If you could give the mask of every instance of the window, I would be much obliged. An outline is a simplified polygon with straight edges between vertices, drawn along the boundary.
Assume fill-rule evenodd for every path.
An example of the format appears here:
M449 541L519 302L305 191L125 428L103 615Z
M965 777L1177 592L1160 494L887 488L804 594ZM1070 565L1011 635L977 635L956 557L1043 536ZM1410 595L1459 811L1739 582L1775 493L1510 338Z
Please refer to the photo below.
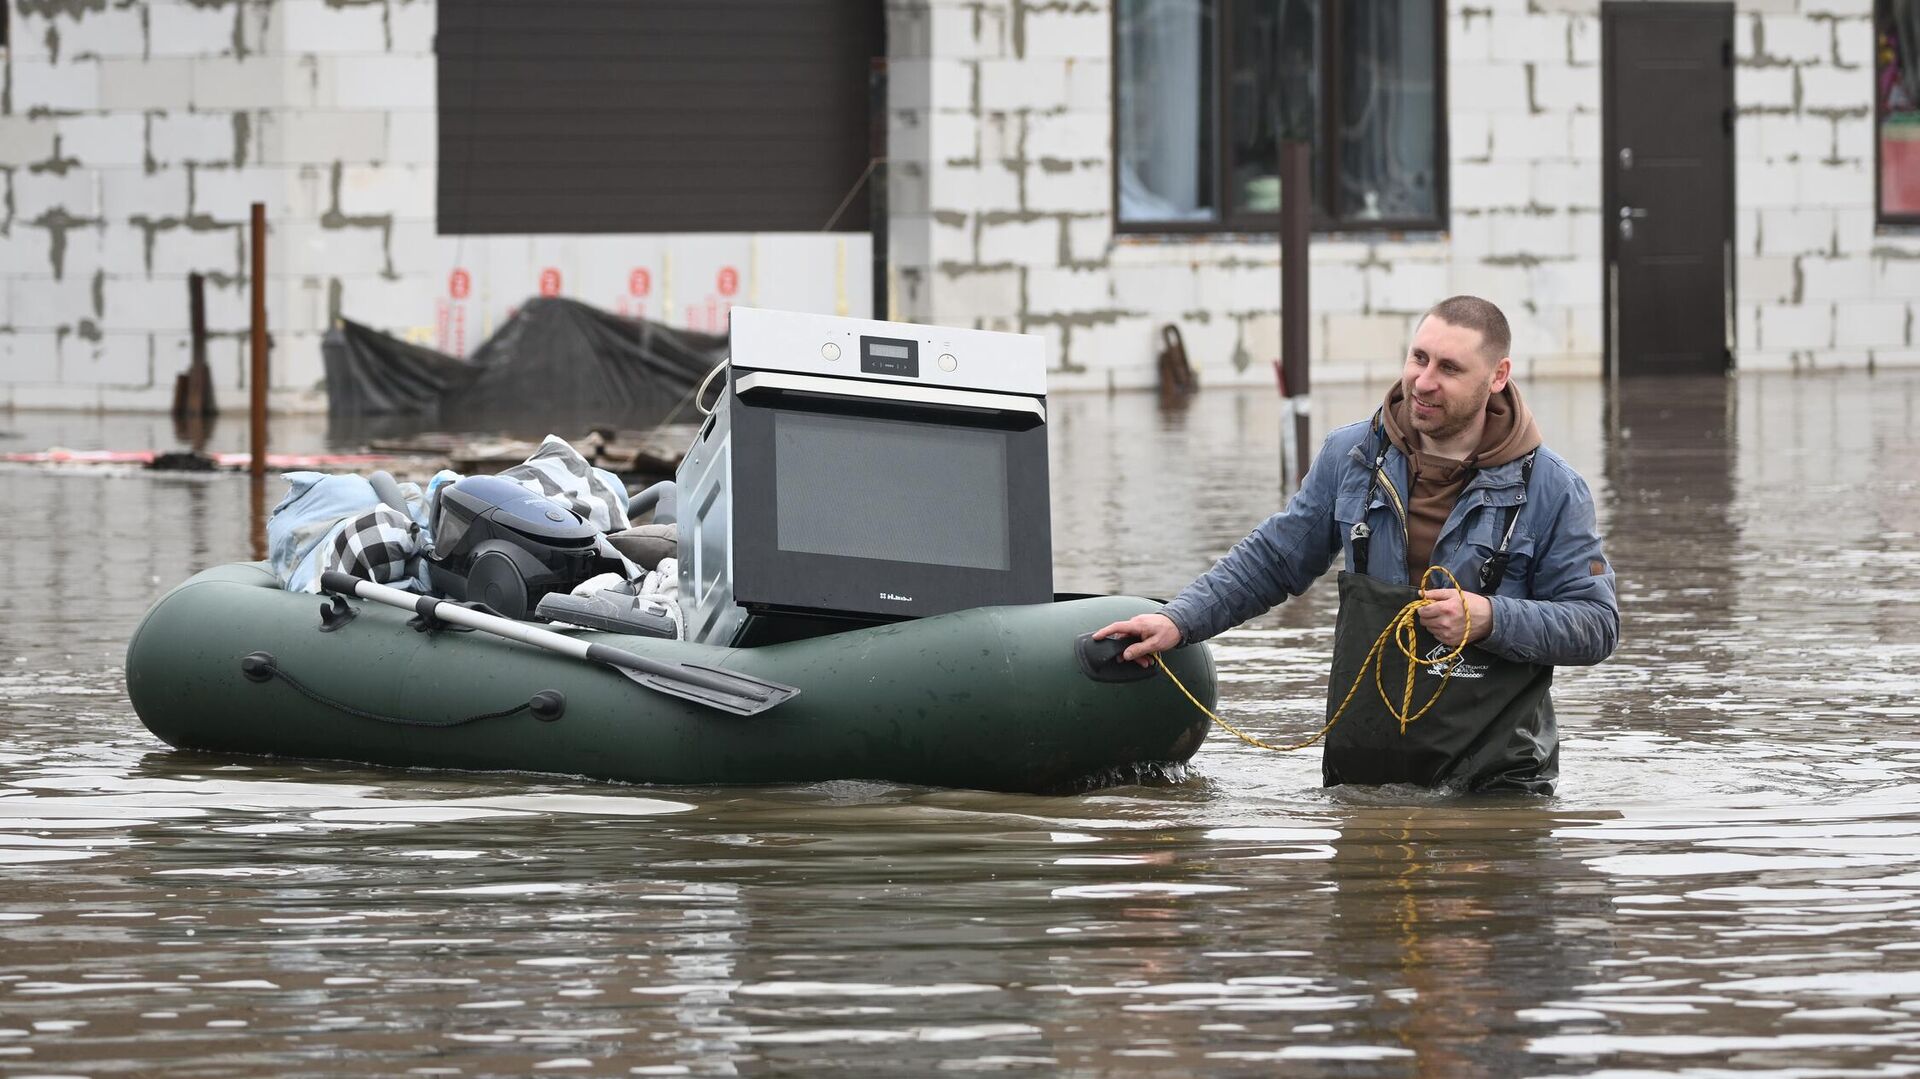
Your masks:
M1312 142L1314 224L1319 230L1442 229L1446 224L1443 6L1439 0L1118 0L1115 10L1115 216L1121 231L1275 231L1279 225L1279 141L1286 137Z
M1920 225L1920 0L1875 0L1875 88L1878 171L1878 221L1889 224Z

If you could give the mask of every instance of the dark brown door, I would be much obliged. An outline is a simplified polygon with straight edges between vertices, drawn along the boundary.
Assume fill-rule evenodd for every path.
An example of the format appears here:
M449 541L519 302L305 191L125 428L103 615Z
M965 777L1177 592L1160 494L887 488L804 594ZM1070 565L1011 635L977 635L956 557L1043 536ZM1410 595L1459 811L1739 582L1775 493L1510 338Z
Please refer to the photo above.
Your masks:
M1609 372L1623 375L1720 373L1730 365L1733 339L1731 324L1733 208L1733 3L1646 2L1603 2L1603 211Z

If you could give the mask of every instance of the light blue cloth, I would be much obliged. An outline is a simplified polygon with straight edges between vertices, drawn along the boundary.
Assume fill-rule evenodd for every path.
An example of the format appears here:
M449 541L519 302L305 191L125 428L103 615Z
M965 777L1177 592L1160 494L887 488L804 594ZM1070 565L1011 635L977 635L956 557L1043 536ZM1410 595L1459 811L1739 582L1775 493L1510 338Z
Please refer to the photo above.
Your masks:
M271 513L267 525L269 566L289 591L318 593L321 572L334 567L330 562L338 539L358 518L383 504L365 477L303 471L283 474L291 489ZM409 577L386 583L420 592L427 592L425 503L418 484L399 484L408 504L409 517L420 527L420 544L408 560Z

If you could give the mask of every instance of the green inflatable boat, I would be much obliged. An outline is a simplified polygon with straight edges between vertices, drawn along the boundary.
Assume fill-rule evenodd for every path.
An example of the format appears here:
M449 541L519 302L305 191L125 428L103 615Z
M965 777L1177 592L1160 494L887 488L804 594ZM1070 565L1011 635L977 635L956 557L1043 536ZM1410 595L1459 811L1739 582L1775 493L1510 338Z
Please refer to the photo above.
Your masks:
M575 658L360 598L335 600L285 591L264 564L232 564L205 570L166 594L145 617L130 641L125 672L132 705L151 732L176 748L414 767L543 772L652 784L761 784L861 779L1009 791L1054 792L1127 780L1158 764L1185 762L1200 748L1209 721L1164 675L1128 666L1093 667L1077 639L1099 627L1156 608L1145 599L1109 596L970 610L754 648L727 648L593 631L567 635L593 656ZM783 689L747 715L720 706L601 662L607 654L709 680L730 675ZM1212 655L1203 644L1167 653L1165 662L1199 700L1212 707L1216 688Z

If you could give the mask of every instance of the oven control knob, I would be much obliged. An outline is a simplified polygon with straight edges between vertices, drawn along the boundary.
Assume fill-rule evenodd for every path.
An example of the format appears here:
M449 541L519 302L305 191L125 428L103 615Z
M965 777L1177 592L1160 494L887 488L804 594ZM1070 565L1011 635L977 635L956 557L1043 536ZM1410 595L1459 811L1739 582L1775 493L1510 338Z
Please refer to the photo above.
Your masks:
M821 354L824 359L828 361L837 361L841 355L841 350L839 345L833 342L827 342L821 346Z
M941 370L947 372L953 372L957 366L957 359L950 353L948 354L942 354L938 359L937 363Z

